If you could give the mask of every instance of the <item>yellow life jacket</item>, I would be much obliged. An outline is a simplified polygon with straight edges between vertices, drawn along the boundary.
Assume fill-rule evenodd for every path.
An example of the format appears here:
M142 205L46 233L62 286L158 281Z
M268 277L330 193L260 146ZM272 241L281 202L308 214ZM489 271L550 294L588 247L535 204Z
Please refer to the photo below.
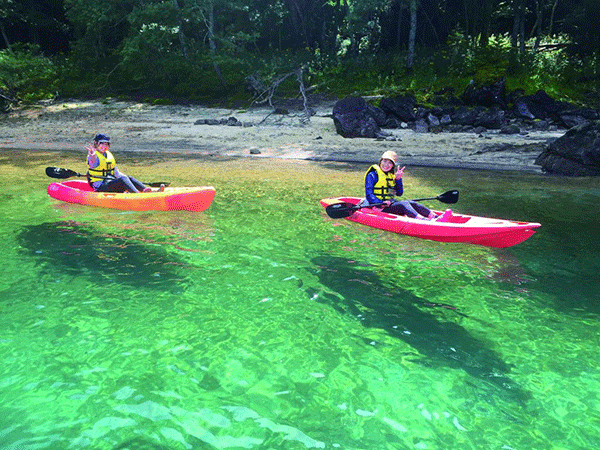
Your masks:
M95 153L99 161L99 165L95 168L88 167L88 181L90 184L98 181L102 181L105 177L110 176L114 176L116 163L115 159L111 152L107 150L105 154L102 153L97 150L96 149ZM88 163L89 166L89 160Z
M393 196L389 189L395 189L395 174L392 172L386 173L382 170L378 164L373 164L375 165L370 166L365 175L365 181L368 174L372 171L376 171L378 176L378 180L374 186L373 193L377 198L383 201L390 200Z

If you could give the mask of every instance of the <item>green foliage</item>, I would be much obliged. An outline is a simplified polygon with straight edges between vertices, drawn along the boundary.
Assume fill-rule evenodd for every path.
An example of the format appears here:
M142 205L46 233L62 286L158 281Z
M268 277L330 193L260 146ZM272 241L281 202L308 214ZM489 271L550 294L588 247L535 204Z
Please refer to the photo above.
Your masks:
M530 51L522 56L511 47L507 36L491 36L489 46L483 48L470 42L458 33L443 50L420 49L415 56L414 73L407 75L405 54L399 52L367 56L362 54L355 60L325 64L313 76L313 82L323 90L341 97L351 95L395 95L411 93L421 102L428 103L439 90L451 88L455 95L460 95L469 83L486 84L502 79L506 81L507 91L522 90L528 95L543 89L556 99L597 107L600 94L598 84L600 77L600 57L581 58L567 54L565 44L569 43L563 36L552 39L552 47L535 53ZM527 48L533 48L534 42L527 42Z
M570 53L578 55L583 57L593 55L598 55L600 47L600 29L596 21L600 14L600 1L596 0L579 0L573 7L565 20L564 28L572 38L572 44L569 48Z
M501 36L491 36L487 46L481 46L459 31L456 31L450 35L446 52L444 55L447 61L447 66L450 75L457 77L471 77L478 82L483 83L496 80L505 76L511 58L507 58L512 52L509 37L505 35Z
M515 13L511 2L483 2L492 9L463 11L447 2L418 2L420 21L417 28L417 45L412 74L406 71L406 22L406 0L350 0L346 2L310 0L275 0L268 2L261 0L62 0L64 7L63 26L71 32L70 52L47 59L32 48L15 46L15 54L7 50L0 53L0 89L30 101L51 96L57 91L62 96L84 96L127 95L139 98L197 101L250 99L244 88L246 76L257 72L268 85L302 66L305 85L341 97L352 95L393 95L412 92L421 103L431 101L437 91L451 87L458 96L471 81L481 85L505 78L507 90L523 89L527 94L543 89L556 98L596 105L600 92L600 70L599 33L592 18L600 14L598 0L574 0L554 19L555 29L568 34L541 41L543 51L533 52L534 40L529 40L524 55L513 48L509 34ZM3 24L24 21L13 9L19 2L0 0L0 18L11 18ZM298 95L298 81L292 75L277 87L277 96ZM497 33L484 40L480 24L474 24L483 13L491 21L489 31ZM467 4L474 7L478 2L471 0ZM468 33L457 28L467 25ZM534 16L527 10L527 21Z
M6 93L13 99L30 103L35 101L54 97L56 92L56 67L50 60L42 56L38 55L36 47L20 45L13 48L13 52L6 50L0 51L0 90Z

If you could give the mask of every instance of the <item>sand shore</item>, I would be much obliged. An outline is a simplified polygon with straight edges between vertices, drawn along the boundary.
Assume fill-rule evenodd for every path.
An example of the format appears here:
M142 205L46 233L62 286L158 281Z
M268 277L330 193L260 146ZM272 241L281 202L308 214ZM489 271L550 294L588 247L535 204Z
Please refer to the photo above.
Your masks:
M246 109L209 108L195 105L187 106L155 106L142 103L111 100L107 101L66 101L19 109L0 117L0 148L82 151L97 132L111 135L113 147L118 152L146 152L179 155L220 155L230 157L274 158L370 163L376 161L385 150L397 151L402 165L541 172L540 167L533 165L541 146L563 135L565 131L549 132L532 132L515 135L504 135L491 131L480 135L473 133L417 133L409 129L399 130L388 130L396 140L346 139L337 134L331 116L334 101L309 104L315 114L307 120L299 102L287 102L288 114L274 114L270 107L253 107ZM239 126L195 124L203 119L226 119L231 117L237 119Z

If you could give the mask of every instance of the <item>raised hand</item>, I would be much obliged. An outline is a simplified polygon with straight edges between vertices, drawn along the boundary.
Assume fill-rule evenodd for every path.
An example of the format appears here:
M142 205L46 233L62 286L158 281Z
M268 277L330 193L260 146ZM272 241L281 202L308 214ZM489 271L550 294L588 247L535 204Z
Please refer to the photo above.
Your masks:
M405 166L403 166L396 172L395 177L397 179L401 179L403 175L403 172L405 168Z

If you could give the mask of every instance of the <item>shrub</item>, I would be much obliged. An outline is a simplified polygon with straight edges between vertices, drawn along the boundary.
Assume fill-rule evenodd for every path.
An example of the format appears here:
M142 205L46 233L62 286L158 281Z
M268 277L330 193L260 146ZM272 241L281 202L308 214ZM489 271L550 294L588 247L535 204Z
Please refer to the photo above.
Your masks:
M36 46L16 46L13 51L5 50L0 51L0 91L14 102L21 101L29 103L39 100L51 98L56 95L56 81L57 71L53 62L47 58L38 55Z

